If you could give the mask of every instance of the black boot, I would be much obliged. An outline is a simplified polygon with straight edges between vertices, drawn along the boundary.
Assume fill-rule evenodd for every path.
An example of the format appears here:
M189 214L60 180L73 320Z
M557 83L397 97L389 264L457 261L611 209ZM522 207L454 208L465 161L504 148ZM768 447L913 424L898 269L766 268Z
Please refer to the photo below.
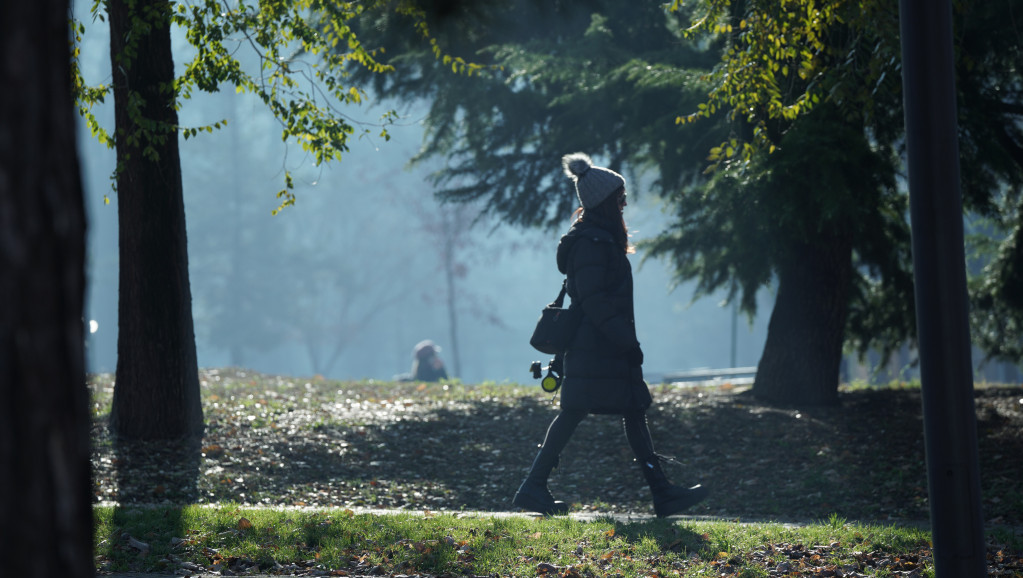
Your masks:
M684 488L671 484L661 467L660 458L655 455L643 460L639 460L640 467L653 495L654 509L657 517L666 517L678 514L706 498L709 492L707 488L697 485L690 488Z
M569 507L565 502L555 501L547 487L547 480L552 469L557 465L558 456L545 455L545 450L541 449L533 462L530 472L520 486L513 499L513 504L525 510L536 512L546 515L563 515L568 513Z

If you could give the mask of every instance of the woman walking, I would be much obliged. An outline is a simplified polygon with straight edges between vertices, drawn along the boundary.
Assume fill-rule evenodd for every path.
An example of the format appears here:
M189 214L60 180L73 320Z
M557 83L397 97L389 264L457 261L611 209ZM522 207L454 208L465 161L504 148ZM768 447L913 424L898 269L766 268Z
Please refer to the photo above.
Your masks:
M699 485L687 489L672 485L663 472L646 422L646 411L653 401L642 374L643 354L636 336L634 321L632 272L627 254L633 253L623 215L627 200L624 177L611 170L595 166L586 154L576 153L562 157L565 174L573 180L581 206L569 231L561 238L557 251L558 269L568 277L567 290L573 308L582 308L583 316L578 332L561 360L564 378L561 388L561 410L549 426L545 439L529 473L514 496L513 503L522 509L550 515L567 513L568 505L553 498L547 487L548 478L576 427L589 414L622 414L625 435L652 493L655 513L659 518L677 514L707 497L707 489Z

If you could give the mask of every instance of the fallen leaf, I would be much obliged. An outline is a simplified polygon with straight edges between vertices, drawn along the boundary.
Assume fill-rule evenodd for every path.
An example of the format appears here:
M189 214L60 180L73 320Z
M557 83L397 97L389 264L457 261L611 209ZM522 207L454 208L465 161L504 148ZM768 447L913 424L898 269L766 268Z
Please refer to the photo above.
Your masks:
M556 573L559 571L558 567L548 563L540 563L537 567L537 571L539 574Z

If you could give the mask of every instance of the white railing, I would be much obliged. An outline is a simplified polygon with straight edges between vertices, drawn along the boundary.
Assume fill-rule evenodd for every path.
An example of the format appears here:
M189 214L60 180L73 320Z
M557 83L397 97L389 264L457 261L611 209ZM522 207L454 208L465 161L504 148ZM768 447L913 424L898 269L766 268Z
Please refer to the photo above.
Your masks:
M710 385L723 383L742 384L752 383L755 377L757 368L753 367L745 367L714 369L701 369L679 372L666 373L663 377L663 383L672 384L699 385Z

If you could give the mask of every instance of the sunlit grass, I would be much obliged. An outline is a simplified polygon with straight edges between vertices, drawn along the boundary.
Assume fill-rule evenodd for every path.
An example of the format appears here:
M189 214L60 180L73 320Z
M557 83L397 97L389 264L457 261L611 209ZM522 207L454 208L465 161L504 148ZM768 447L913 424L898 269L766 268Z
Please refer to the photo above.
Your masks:
M908 380L901 380L897 379L891 380L886 383L873 383L864 379L857 379L846 383L842 383L839 387L839 392L851 392L869 390L918 390L922 387L919 378Z
M382 574L487 575L518 576L544 574L567 576L701 576L712 575L767 576L782 564L805 573L837 568L862 572L892 567L899 560L899 570L916 570L923 576L933 575L928 533L913 528L851 524L837 517L800 527L768 523L654 520L618 522L606 517L587 522L564 517L434 515L429 513L372 515L341 509L312 510L248 509L224 505L217 507L119 509L111 507L95 507L97 568L106 571L173 572L180 568L252 574L317 570L332 573Z
M505 512L556 408L535 383L466 385L333 380L264 375L236 369L202 371L206 432L200 449L178 454L165 444L115 444L104 423L112 389L111 376L95 376L92 385L98 410L93 423L93 466L96 502L159 505L238 502L246 505L455 511ZM712 497L689 514L818 522L841 526L842 519L818 518L832 511L853 520L902 522L926 519L928 511L919 394L911 390L868 391L846 394L841 408L781 408L765 406L730 389L653 386L658 440L677 457L671 476L682 483L704 483L715 490ZM636 475L617 420L596 417L582 425L586 446L552 477L553 491L576 512L650 513L649 494ZM1014 390L978 393L985 512L992 525L1017 523L1021 509L1018 469L1005 457L1018 454L1019 408L1023 406Z
M518 397L537 393L540 389L534 384L484 382L479 384L466 384L456 381L445 383L399 382L372 380L334 380L317 376L308 378L271 375L236 368L201 369L200 382L204 410L215 413L229 408L248 409L259 406L270 412L292 409L329 400L352 403L374 403L399 401L404 398L420 400L425 398L441 403L501 400L512 402ZM114 374L94 374L87 377L91 396L91 409L94 417L103 417L109 412L114 384ZM894 380L879 384L860 379L841 384L839 392L854 392L868 390L920 390L922 382L918 379ZM976 381L975 388L1001 387L1019 385ZM731 384L704 387L708 391L732 388Z
M511 403L521 396L540 391L536 386L509 383L501 384L490 381L479 384L464 384L456 380L444 383L398 382L371 380L342 380L326 379L318 376L309 378L269 375L241 369L224 368L200 370L200 384L203 407L207 415L241 410L250 413L254 408L267 415L329 402L375 404L427 399L439 404L448 403L501 400ZM91 374L87 380L91 397L91 412L94 418L103 418L109 413L113 395L114 374ZM257 427L266 424L254 423Z
M873 383L864 379L857 379L846 383L842 383L839 387L839 392L853 392L869 390L898 390L917 391L921 390L922 384L920 378L906 379L894 379L884 383ZM983 380L975 380L972 386L976 389L1001 388L1010 387L1019 387L1023 388L1023 383L1016 383L994 382Z

